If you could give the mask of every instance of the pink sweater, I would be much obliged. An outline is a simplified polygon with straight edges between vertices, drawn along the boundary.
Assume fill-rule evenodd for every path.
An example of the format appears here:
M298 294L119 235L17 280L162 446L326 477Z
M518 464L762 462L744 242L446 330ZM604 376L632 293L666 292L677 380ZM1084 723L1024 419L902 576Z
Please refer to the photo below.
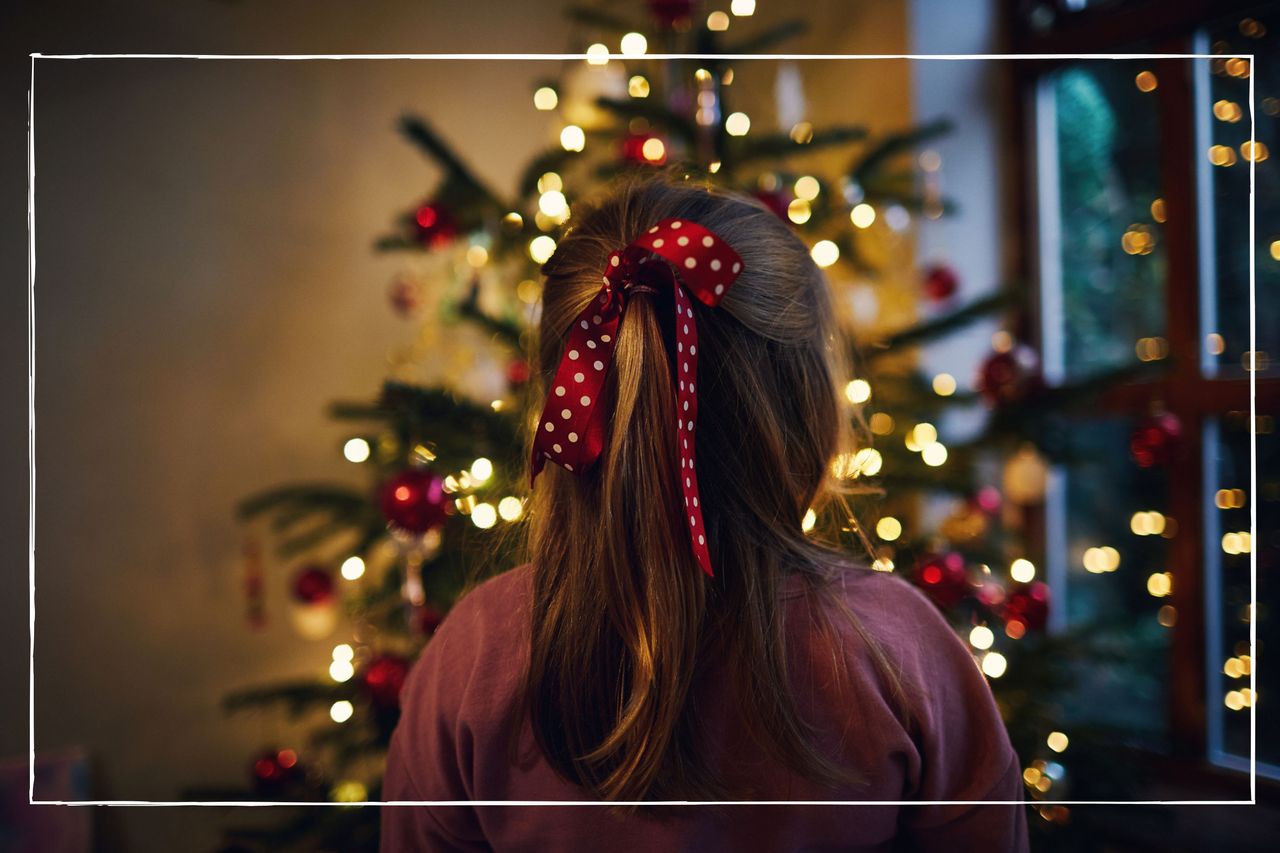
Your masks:
M862 642L851 629L843 631L845 676L838 692L823 675L823 647L810 630L806 599L795 584L784 593L795 691L805 717L819 726L828 749L864 772L868 786L826 790L767 759L727 722L730 693L717 674L696 688L699 707L705 709L708 756L728 779L753 779L759 800L899 800L907 805L766 805L673 807L674 816L618 818L599 806L392 806L382 812L382 850L619 851L1024 851L1028 848L1025 805L913 805L909 801L1022 800L1021 770L986 683L963 643L923 594L896 576L863 570L846 573L842 593L868 635L876 639L898 673L910 710L910 722L904 725ZM529 569L523 566L485 582L459 601L415 665L402 694L403 715L391 741L383 793L385 801L464 800L508 801L592 799L587 793L558 777L541 759L525 769L510 765L504 720L515 699L528 652ZM533 742L526 722L521 747Z

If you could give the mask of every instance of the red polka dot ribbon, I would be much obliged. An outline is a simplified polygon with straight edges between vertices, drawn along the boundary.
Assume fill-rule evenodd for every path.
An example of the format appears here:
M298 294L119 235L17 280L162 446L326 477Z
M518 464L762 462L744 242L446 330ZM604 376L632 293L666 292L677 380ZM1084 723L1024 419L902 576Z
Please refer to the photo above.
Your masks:
M710 307L716 307L742 270L741 258L729 245L705 228L689 220L669 219L659 222L621 251L612 253L605 268L600 292L574 320L534 438L532 461L534 479L548 460L575 474L582 474L601 455L609 412L598 404L613 355L619 325L623 320L628 288L634 284L653 289L672 288L675 315L677 407L676 437L680 460L680 480L693 553L704 573L713 576L701 510L695 466L695 437L697 413L698 337L690 295ZM652 263L655 255L667 263Z

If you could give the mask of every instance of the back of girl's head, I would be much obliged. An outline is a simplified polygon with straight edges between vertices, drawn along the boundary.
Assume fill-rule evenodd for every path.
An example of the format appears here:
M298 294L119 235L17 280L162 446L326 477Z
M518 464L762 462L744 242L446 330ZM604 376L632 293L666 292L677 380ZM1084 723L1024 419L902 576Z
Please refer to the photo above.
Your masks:
M671 292L639 290L628 295L601 404L610 412L600 459L590 470L573 473L549 465L537 483L529 517L534 591L531 648L524 707L545 757L559 774L608 800L701 799L728 794L711 775L699 750L698 721L690 706L691 687L704 664L719 659L729 666L744 725L773 756L812 778L834 782L846 777L814 746L789 692L778 593L788 573L822 577L834 561L802 532L802 517L824 490L831 460L846 433L838 386L842 360L825 282L804 245L777 216L752 200L691 183L657 178L620 183L594 205L576 205L573 224L546 265L538 367L545 386L555 374L572 321L599 292L607 259L661 220L679 218L707 228L739 254L744 268L716 308L692 301L698 335L696 469L714 579L702 574L690 548L680 489Z

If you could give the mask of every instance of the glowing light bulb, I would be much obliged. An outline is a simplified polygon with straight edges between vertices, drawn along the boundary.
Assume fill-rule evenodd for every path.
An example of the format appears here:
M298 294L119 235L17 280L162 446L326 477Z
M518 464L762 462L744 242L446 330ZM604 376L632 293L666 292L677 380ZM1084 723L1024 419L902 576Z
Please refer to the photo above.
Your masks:
M811 250L811 255L816 265L822 268L826 268L831 266L839 259L840 253L838 246L833 242L829 240L821 240L816 243Z
M529 244L529 253L532 260L537 263L544 263L551 257L555 250L556 244L554 239L546 235L541 235L532 239Z
M479 503L472 509L471 518L476 527L483 529L489 529L495 525L497 517L497 513L493 505L486 503Z
M994 642L994 634L991 629L984 625L977 625L972 628L969 635L969 641L972 646L980 650L989 650Z
M547 85L536 90L534 94L534 104L536 109L540 111L547 111L554 110L558 104L558 95L555 90Z
M567 151L576 152L581 152L585 146L585 133L580 126L570 124L564 127L561 132L560 137L561 146Z
M368 459L371 451L369 443L365 438L350 438L344 445L343 450L344 457L349 461L355 463L362 463Z
M902 525L900 521L894 517L890 516L885 516L878 520L876 527L877 536L882 540L887 541L893 541L899 538L902 532Z
M334 660L330 665L329 670L329 674L333 681L340 683L348 681L354 674L354 667L350 661L342 660Z
M497 509L499 516L504 520L510 522L516 521L522 516L523 510L523 503L519 498L512 496L503 497L499 503Z
M606 65L609 61L609 51L606 45L600 43L596 43L589 46L586 52L587 56L586 60L589 65L601 66Z
M363 559L358 556L354 555L345 559L340 568L340 572L343 578L350 581L356 580L363 576L366 570L366 565Z
M868 382L863 379L854 379L847 384L845 388L845 394L851 403L856 404L864 403L870 399L871 393L871 388Z

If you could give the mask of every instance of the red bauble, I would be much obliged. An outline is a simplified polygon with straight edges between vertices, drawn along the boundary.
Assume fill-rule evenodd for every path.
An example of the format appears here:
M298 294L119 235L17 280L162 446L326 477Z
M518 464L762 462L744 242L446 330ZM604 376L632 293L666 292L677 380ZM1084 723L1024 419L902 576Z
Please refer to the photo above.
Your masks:
M1181 434L1181 425L1179 420L1174 414L1165 413L1142 420L1130 436L1130 449L1132 457L1139 467L1148 468L1168 464L1175 455Z
M914 572L914 581L940 608L949 609L959 603L971 590L963 556L957 552L926 555L917 562Z
M335 595L335 583L332 573L324 566L316 564L303 567L294 577L293 588L293 594L296 600L305 604L323 604L332 601Z
M400 472L383 483L380 489L380 507L388 522L394 526L411 533L422 534L443 524L447 516L450 504L441 478L427 469L410 468Z
M410 668L410 661L405 658L391 654L384 654L372 659L363 671L361 684L375 707L382 710L399 708L400 694Z
M788 208L793 198L790 193L784 190L760 190L755 193L755 198L761 202L779 217L790 224L788 216Z
M449 242L457 235L458 229L457 222L449 211L437 202L427 202L417 209L414 215L414 221L417 239L425 246L432 248L441 246Z
M1034 351L1026 345L1016 344L1007 350L993 353L980 366L978 388L989 404L1011 403L1023 400L1039 387L1041 382L1038 370L1038 359Z
M693 8L693 0L649 0L649 8L652 15L659 26L667 29L680 28L688 24L691 20Z
M958 276L951 267L939 264L926 269L922 284L925 295L934 302L941 302L955 294L959 284Z
M509 385L514 388L522 386L530 379L531 371L528 362L523 359L515 359L508 364L506 371L506 377Z
M1004 603L1001 615L1005 622L1020 622L1025 629L1035 631L1043 630L1047 622L1049 607L1049 587L1042 582L1037 581L1020 587L1009 593Z
M633 133L627 135L621 142L621 155L624 160L631 163L653 166L659 166L665 164L667 159L665 141L655 134L649 133ZM652 140L656 140L661 143L660 156L653 158L645 155L645 145ZM651 149L650 153L655 153Z
M296 751L289 749L272 749L264 752L254 761L251 767L252 776L255 784L261 788L278 788L301 778L303 774Z

